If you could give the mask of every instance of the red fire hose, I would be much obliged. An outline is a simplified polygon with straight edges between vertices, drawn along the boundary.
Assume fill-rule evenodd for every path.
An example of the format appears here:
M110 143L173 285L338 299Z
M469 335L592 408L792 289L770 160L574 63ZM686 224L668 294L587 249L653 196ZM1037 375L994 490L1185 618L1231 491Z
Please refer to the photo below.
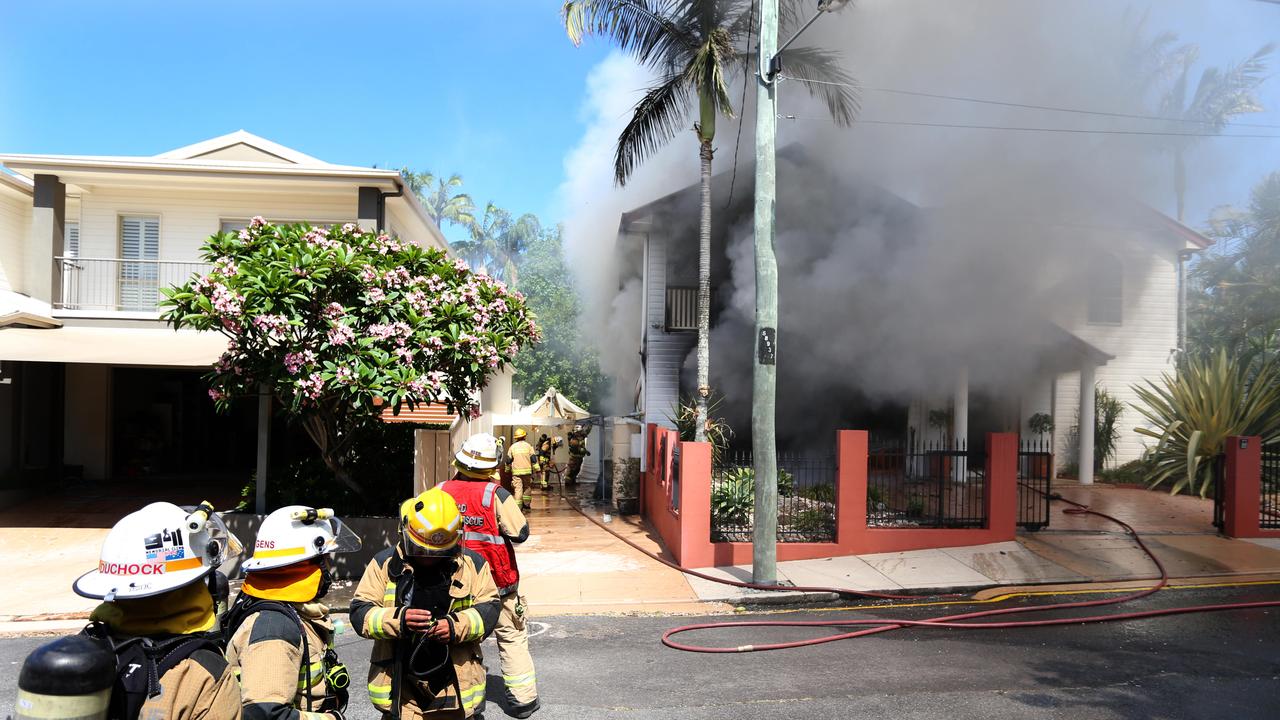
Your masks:
M1063 514L1098 516L1116 524L1129 534L1159 570L1159 580L1153 585L1135 592L1111 598L1025 607L995 609L950 615L924 620L911 620L878 618L825 621L730 621L686 625L673 628L662 634L661 643L678 650L702 653L736 653L768 651L811 646L913 627L979 630L1043 627L1122 621L1193 613L1280 607L1280 600L1188 606L1132 612L1034 620L995 622L962 622L980 618L1117 605L1140 599L1158 592L1168 584L1169 578L1166 568L1131 526L1118 519L1057 495L1049 497L1067 504ZM731 647L700 646L682 643L672 639L676 635L699 630L751 627L853 627L866 626L861 629L798 641ZM899 595L867 592L843 588L774 586L724 579L683 568L647 550L597 521L564 495L562 487L560 496L587 519L646 556L688 575L735 587L771 591L825 592L848 596L898 600L919 600L925 596ZM961 597L956 594L928 597Z

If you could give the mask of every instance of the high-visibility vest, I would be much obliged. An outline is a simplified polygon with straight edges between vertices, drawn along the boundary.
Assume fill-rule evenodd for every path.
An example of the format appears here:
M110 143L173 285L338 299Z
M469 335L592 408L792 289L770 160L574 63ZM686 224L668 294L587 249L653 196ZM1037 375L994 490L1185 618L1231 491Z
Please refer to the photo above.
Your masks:
M514 443L509 450L511 471L513 475L522 476L531 475L535 468L536 463L533 457L534 453L533 447L527 441L521 440Z
M520 578L514 552L510 542L502 534L498 523L496 506L498 485L492 482L454 478L442 484L440 488L456 500L464 527L463 542L465 547L481 554L489 564L500 593L505 594L515 588Z

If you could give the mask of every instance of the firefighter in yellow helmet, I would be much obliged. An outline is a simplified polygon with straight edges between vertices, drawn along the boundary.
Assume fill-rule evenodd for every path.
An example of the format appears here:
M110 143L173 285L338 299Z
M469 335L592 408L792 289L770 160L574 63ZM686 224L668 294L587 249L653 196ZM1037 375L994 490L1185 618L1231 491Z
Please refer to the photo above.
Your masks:
M227 656L240 679L244 716L253 720L341 720L348 704L350 675L338 659L334 646L334 626L323 600L331 583L332 555L359 550L362 541L329 510L294 504L269 513L258 532L253 556L243 564L247 577L225 620L224 635L227 640Z
M367 567L352 601L351 620L357 634L374 640L368 680L369 700L387 718L414 720L421 718L461 719L482 716L487 681L479 644L495 627L501 607L497 589L484 557L462 546L463 522L454 498L434 487L400 506L400 539L396 545L377 554Z
M585 457L591 455L586 446L586 439L590 432L590 427L582 424L576 424L573 429L568 435L568 448L570 456L565 479L566 485L576 485Z
M513 433L514 441L506 454L506 463L512 478L512 493L519 501L522 509L528 511L531 506L531 491L535 474L540 472L540 465L538 456L534 448L527 440L527 431L523 428L516 428Z

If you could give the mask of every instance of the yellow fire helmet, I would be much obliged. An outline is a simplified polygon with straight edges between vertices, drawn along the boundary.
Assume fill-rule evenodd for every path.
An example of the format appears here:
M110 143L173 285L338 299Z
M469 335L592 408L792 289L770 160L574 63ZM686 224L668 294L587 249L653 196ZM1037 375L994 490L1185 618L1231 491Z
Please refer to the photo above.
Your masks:
M514 431L513 436L515 440L521 440L526 438L528 434L526 428L516 428Z
M416 497L405 501L400 507L401 530L405 555L412 557L442 557L454 555L459 549L462 530L461 514L453 497L438 488L433 488Z

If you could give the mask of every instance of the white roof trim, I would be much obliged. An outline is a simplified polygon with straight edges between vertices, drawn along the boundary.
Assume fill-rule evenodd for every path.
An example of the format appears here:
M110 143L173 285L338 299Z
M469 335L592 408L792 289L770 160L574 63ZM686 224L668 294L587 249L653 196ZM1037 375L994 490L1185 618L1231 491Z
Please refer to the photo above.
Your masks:
M33 194L33 181L23 176L19 175L11 174L0 168L0 184L10 187L22 193L29 195Z
M0 156L0 163L17 172L43 170L124 170L162 172L205 173L211 174L222 173L305 177L305 176L365 179L394 181L401 177L398 171L392 170L328 164L312 165L308 166L276 163L217 160L179 160L144 158L123 156L91 156L8 154Z
M154 158L169 159L192 160L200 156L239 144L245 144L294 163L304 165L328 165L329 163L258 136L241 129L231 133L158 154Z

